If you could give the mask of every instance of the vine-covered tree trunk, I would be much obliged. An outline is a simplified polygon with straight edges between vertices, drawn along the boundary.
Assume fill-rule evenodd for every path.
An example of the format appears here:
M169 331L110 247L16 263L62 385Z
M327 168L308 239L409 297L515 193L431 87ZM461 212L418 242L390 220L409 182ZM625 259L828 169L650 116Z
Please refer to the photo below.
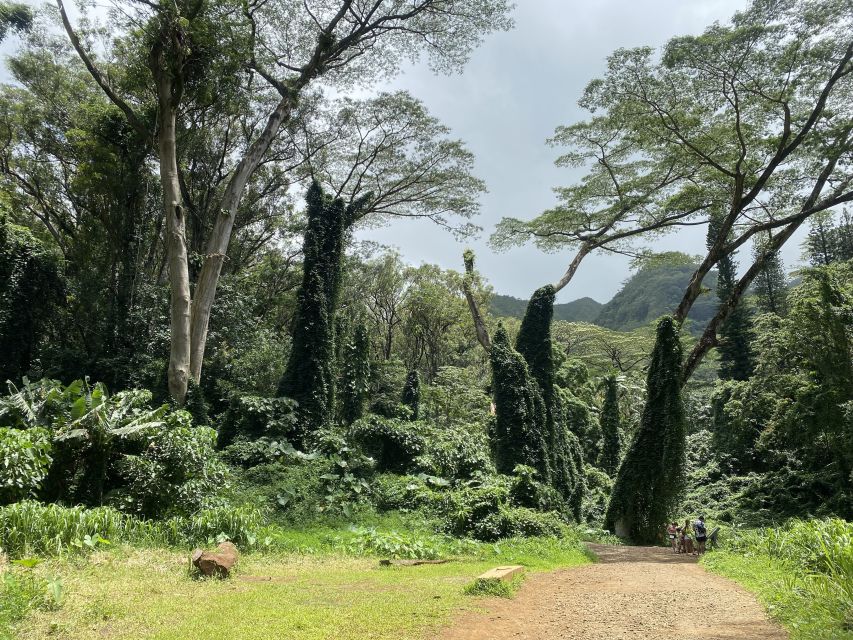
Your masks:
M313 432L329 423L333 415L335 380L335 316L340 286L346 233L357 213L369 201L370 194L347 206L340 198L334 200L323 194L321 187L315 181L309 188L306 196L308 225L303 242L303 281L298 294L290 356L278 389L278 395L289 397L297 401L300 424L305 433Z
M618 384L615 376L608 376L605 380L605 394L600 421L603 442L599 462L602 469L612 477L617 473L620 461L623 438L618 399Z
M620 535L628 535L636 542L653 543L662 535L663 527L672 514L685 471L685 418L681 395L682 353L678 330L672 317L665 317L658 323L656 340L647 376L647 401L642 414L639 428L619 469L605 518L605 526Z
M534 292L529 302L517 339L516 348L526 362L531 376L541 391L545 410L544 421L545 440L548 448L548 461L551 471L550 482L560 493L569 505L576 519L580 520L582 499L584 490L582 449L577 436L567 427L564 408L554 384L554 365L551 329L555 291L553 285L547 285Z
M420 377L417 369L412 369L407 376L402 395L402 403L411 409L411 419L415 421L419 419L420 398Z
M522 464L535 468L544 480L549 480L551 476L545 428L545 408L541 393L535 381L531 379L524 357L512 347L505 329L500 325L492 339L490 355L495 406L495 422L490 439L498 472L508 474L512 473L516 465Z
M344 424L350 424L362 417L370 386L370 339L367 329L363 323L359 323L356 327L351 338L342 351L343 357L340 364L342 371L342 387L340 396L340 416ZM336 340L343 340L344 335L337 335Z

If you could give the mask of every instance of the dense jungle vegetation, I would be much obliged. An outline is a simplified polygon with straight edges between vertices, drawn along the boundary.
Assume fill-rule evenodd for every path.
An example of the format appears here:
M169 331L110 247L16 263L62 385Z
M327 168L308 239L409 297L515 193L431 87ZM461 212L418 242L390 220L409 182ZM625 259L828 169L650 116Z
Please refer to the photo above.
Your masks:
M729 23L652 49L617 50L580 99L589 119L556 129L559 166L584 168L584 178L555 190L557 205L528 219L505 218L491 233L496 250L529 242L566 256L567 274L533 274L528 301L498 295L467 251L456 269L409 264L395 250L355 238L355 232L408 217L428 219L462 237L474 232L483 183L474 173L473 154L414 95L370 90L411 56L428 58L438 72L457 72L482 38L513 26L505 0L179 2L126 2L108 15L2 5L0 37L17 32L21 42L6 63L13 80L0 89L0 547L12 565L0 586L0 636L49 627L51 612L66 605L84 627L93 616L69 597L86 585L55 578L68 568L58 558L130 553L153 581L155 557L230 539L262 566L283 554L339 554L339 575L360 575L359 557L463 558L474 567L516 561L543 568L586 561L580 540L661 542L665 522L702 513L721 533L723 547L706 564L755 588L803 638L853 636L853 234L853 16L844 0L755 0ZM571 300L571 280L587 255L608 250L635 256L633 273L611 301ZM689 226L707 229L706 253L654 253L654 237ZM800 228L808 229L801 265L783 265L779 250ZM434 612L443 616L455 601L449 591ZM110 580L94 563L86 580Z

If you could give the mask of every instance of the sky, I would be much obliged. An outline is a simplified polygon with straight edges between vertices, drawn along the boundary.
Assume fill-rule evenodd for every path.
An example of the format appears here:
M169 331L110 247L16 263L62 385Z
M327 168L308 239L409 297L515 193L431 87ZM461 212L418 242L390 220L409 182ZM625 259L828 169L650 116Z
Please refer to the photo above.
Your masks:
M365 229L358 237L398 249L406 262L416 265L425 262L461 270L463 249L470 246L477 255L477 269L498 293L526 298L537 288L561 277L572 256L566 253L546 254L531 245L497 253L487 243L494 226L502 217L532 218L556 203L552 188L569 185L582 174L552 165L560 151L545 145L557 126L575 123L589 115L576 104L588 82L604 73L607 56L619 47L660 46L673 36L699 33L715 21L725 22L736 11L745 7L748 0L516 0L514 30L488 35L460 75L436 75L424 64L411 65L379 90L406 89L419 99L476 155L475 174L486 182L488 192L481 197L481 213L474 222L484 230L476 237L458 241L448 232L424 220L399 219L383 228ZM604 303L611 298L630 275L629 258L611 255L592 255L585 260L571 284L561 291L557 301L564 302L587 296ZM696 254L704 251L704 228L686 228L653 244L656 251L677 250ZM789 270L798 266L802 233L789 241L781 254ZM3 57L15 49L17 38L11 37L0 46ZM0 72L0 81L10 78L4 66ZM25 0L32 5L42 4L37 0Z
M526 298L537 288L562 276L572 255L543 253L531 245L499 253L488 247L488 238L496 223L505 216L530 219L557 203L551 188L572 183L581 175L552 165L559 151L544 144L558 125L572 124L588 116L576 103L588 82L604 73L607 56L619 47L660 46L673 36L700 33L714 21L726 22L747 0L517 0L514 30L490 35L474 53L461 76L435 76L424 64L411 67L389 83L388 88L406 89L426 104L431 113L452 129L454 136L464 140L477 159L475 173L485 181L489 192L481 198L481 213L475 222L484 229L478 238L457 242L452 235L423 220L396 220L388 227L363 231L361 237L399 248L407 263L431 262L446 268L461 269L463 249L469 245L477 254L477 268L499 293ZM558 301L563 302L587 296L604 303L616 293L630 273L628 258L610 255L587 257L571 284L558 294ZM655 249L700 253L704 251L704 228L691 228L654 244ZM801 236L790 239L782 255L789 269L799 261Z

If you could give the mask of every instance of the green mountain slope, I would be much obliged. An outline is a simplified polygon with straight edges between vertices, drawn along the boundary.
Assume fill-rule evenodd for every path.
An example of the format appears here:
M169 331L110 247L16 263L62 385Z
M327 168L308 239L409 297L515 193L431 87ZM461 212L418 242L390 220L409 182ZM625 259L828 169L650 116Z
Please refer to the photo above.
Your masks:
M554 319L575 322L593 322L601 311L603 305L589 297L586 297L566 303L554 304ZM492 298L490 305L491 314L498 317L506 317L523 318L528 301L509 296L496 294Z
M629 330L643 326L664 314L673 312L679 303L696 265L685 264L660 266L643 269L626 281L622 288L601 310L594 323L604 327L621 330ZM715 293L716 279L716 271L705 277L704 286L711 290L702 294L694 304L688 317L692 322L690 328L692 332L700 331L715 313L718 303Z

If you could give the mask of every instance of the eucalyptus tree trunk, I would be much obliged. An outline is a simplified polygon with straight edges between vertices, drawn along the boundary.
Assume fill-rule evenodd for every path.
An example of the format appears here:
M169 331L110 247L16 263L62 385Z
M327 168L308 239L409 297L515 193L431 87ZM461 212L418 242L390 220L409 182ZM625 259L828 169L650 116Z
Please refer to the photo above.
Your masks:
M163 210L165 214L167 227L167 257L169 270L171 343L168 371L168 384L170 395L181 406L186 396L190 372L191 299L184 212L178 176L176 141L176 115L177 109L174 82L168 70L156 71L159 108L158 123L159 130L157 138L160 164L160 177L163 194Z
M238 207L248 182L282 127L290 118L295 101L292 93L283 98L270 116L263 132L253 143L234 171L226 187L206 248L202 266L196 285L192 306L189 354L190 374L196 382L200 380L211 312L222 267L226 258Z

